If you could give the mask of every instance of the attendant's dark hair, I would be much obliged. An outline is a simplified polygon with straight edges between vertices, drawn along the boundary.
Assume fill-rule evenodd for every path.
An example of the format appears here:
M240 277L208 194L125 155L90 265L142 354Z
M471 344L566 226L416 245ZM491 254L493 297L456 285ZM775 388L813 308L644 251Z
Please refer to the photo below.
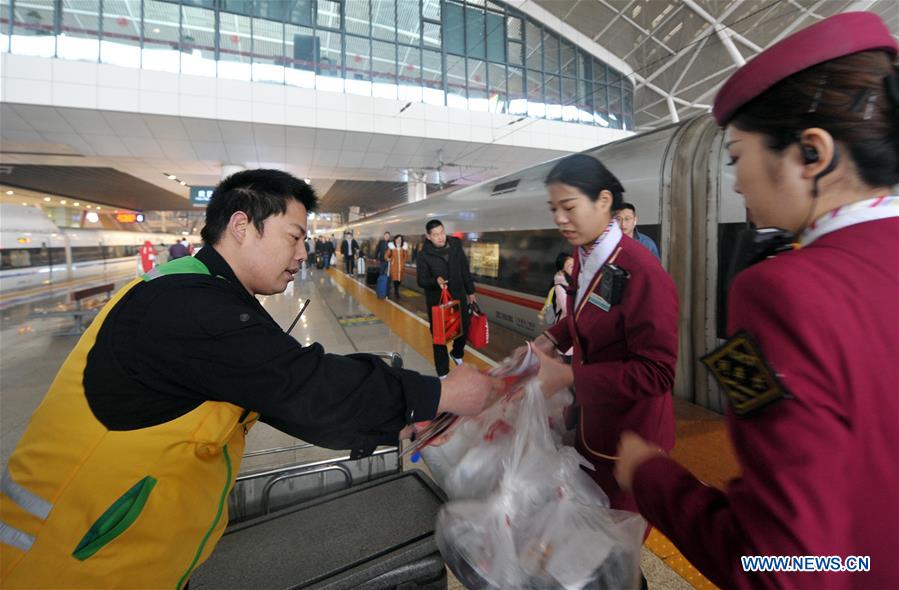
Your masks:
M430 234L430 231L435 228L443 225L442 222L436 219L433 219L426 223L426 233Z
M400 239L401 243L401 245L405 244L405 240L403 235L402 234L398 234L394 236L393 235L392 242L395 243L397 239Z
M555 262L555 269L557 272L563 270L565 261L570 258L573 258L570 253L562 252L557 255Z
M803 130L815 127L825 129L836 141L845 145L862 181L871 187L891 186L899 183L899 72L890 55L884 51L874 50L852 54L805 69L781 81L739 109L731 122L739 130L764 134L769 149L779 152L798 141Z
M635 216L636 214L636 210L634 205L628 202L622 202L620 206L617 210L617 211L621 211L625 209L631 210L634 214Z
M566 259L573 258L570 253L562 252L557 255L555 262L555 273L563 272L566 278L566 280L570 282L572 277L568 273L564 271L564 266ZM550 289L554 289L556 285L555 280L555 276L554 276L550 283Z
M624 190L619 180L596 158L586 154L574 154L560 160L552 169L545 180L545 184L563 183L576 188L594 202L598 200L601 190L607 190L612 194L613 200L611 208L613 212L621 206Z
M206 245L215 245L220 239L232 215L238 211L244 212L260 234L264 231L264 220L272 216L286 213L289 199L294 199L303 205L308 212L315 211L318 205L318 199L313 189L305 182L285 172L271 169L257 169L238 172L224 179L215 189L206 209L206 223L200 234Z

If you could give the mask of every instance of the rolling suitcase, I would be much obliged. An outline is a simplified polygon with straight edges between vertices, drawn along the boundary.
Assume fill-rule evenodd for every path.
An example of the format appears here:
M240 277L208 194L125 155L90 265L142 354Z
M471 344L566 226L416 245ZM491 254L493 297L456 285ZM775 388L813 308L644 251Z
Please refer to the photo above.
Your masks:
M376 292L378 299L383 299L387 297L389 292L389 275L385 274L381 274L377 279L377 283Z
M370 266L365 271L365 281L367 285L372 286L376 286L380 272L379 268L376 266Z
M316 268L319 269L323 269L324 267L324 261L325 263L324 256L328 254L317 254L315 255L316 263Z

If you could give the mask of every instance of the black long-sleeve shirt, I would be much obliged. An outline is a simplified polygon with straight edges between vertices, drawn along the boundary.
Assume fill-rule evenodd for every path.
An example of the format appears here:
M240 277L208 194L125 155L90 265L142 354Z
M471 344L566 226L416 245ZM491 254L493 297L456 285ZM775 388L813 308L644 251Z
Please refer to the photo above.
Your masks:
M209 400L225 401L261 414L261 420L283 431L320 446L352 450L355 456L370 453L377 444L395 444L398 433L406 423L434 418L440 397L440 381L411 371L391 368L375 356L363 354L343 356L327 354L319 344L303 347L285 332L242 286L227 263L213 247L206 246L197 255L213 275L184 274L168 275L134 286L109 314L89 355L83 379L88 402L96 417L110 430L130 430L158 425L183 415Z

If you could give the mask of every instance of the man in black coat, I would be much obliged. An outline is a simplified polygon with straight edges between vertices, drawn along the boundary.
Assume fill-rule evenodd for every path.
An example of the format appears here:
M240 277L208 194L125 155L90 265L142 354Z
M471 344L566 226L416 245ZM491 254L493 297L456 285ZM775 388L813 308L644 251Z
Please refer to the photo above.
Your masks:
M427 239L421 252L417 258L417 283L424 291L432 334L433 328L432 307L439 304L443 287L449 289L451 298L460 301L462 314L462 334L452 343L452 359L457 366L462 364L468 326L468 305L476 301L474 285L470 275L469 264L460 239L448 236L440 220L433 219L426 224ZM446 346L434 344L434 359L438 376L445 377L449 372L449 358Z
M324 269L326 270L330 268L331 264L331 258L335 251L334 244L331 239L325 238L323 237L321 241L321 249L322 255L324 259Z
M344 258L345 270L348 275L353 275L355 258L358 254L359 250L358 242L353 238L352 233L348 232L345 235L340 247L340 252Z
M390 232L384 232L382 239L378 241L376 249L375 256L379 264L380 270L380 274L386 274L388 269L388 262L386 259L386 254L388 250L391 239L391 235Z

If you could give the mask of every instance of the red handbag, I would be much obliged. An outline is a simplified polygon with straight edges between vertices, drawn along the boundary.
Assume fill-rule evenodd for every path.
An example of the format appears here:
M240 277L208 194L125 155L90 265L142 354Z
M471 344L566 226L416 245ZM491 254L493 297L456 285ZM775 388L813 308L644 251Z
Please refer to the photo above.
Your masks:
M479 307L476 303L472 303L469 307L470 314L467 337L467 342L477 349L484 347L489 343L489 326L486 315L482 313Z
M432 313L432 321L433 343L439 345L444 345L449 343L462 334L462 320L460 302L457 300L450 300L449 289L443 288L439 305L431 307Z

